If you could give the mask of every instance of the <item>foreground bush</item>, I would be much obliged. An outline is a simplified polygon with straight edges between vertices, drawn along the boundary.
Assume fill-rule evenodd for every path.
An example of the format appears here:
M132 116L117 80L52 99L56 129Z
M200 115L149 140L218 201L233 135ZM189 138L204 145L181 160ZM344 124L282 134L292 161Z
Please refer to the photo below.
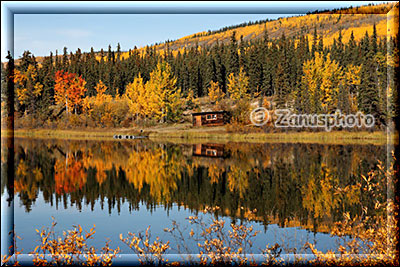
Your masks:
M397 223L398 209L390 195L393 189L395 183L396 171L392 162L391 166L387 170L380 161L376 169L369 172L367 176L362 176L360 182L356 184L357 189L367 192L367 199L373 201L374 209L370 209L363 207L361 201L362 213L352 218L348 213L344 214L344 220L337 223L330 234L343 237L352 237L343 245L338 248L339 253L335 253L330 251L323 253L314 248L312 244L307 243L306 245L316 257L310 262L317 265L323 264L326 265L375 265L379 264L392 265L399 265L398 252L395 248L398 241L398 230ZM343 194L346 190L350 190L350 187L342 189L338 188L338 194ZM395 160L393 154L393 161Z
M96 250L94 247L87 244L88 240L93 238L95 231L94 227L85 233L80 225L74 226L72 230L68 230L63 232L62 236L56 236L54 229L56 223L54 220L50 228L40 230L36 229L39 236L40 242L35 248L33 252L29 253L32 258L32 264L35 266L57 266L72 265L95 266L110 266L113 260L120 251L118 247L115 249L111 249L108 241L100 251ZM17 250L16 242L14 241L15 252L13 257L7 256L2 256L2 266L11 264L15 266L19 266L18 257L22 251Z

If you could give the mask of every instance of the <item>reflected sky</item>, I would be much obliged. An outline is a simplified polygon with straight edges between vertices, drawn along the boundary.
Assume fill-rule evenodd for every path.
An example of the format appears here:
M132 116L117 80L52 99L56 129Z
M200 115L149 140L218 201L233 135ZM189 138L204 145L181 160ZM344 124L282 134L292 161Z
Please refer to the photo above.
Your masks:
M139 210L129 211L129 203L124 203L119 214L115 208L110 215L102 209L99 203L96 203L93 212L88 205L83 206L81 212L72 206L67 208L50 206L44 202L42 194L39 194L36 202L32 208L32 212L26 213L16 197L15 216L15 230L23 239L19 241L19 247L24 249L25 252L32 251L35 247L39 238L35 228L40 230L42 226L50 227L52 222L51 216L53 216L57 222L56 233L62 235L62 231L68 229L72 229L72 225L76 225L80 224L84 230L88 230L96 224L96 234L89 244L94 246L99 249L103 246L109 238L111 241L111 247L120 247L123 253L130 253L129 248L118 239L121 232L125 237L128 232L144 232L149 225L151 226L151 232L154 237L159 236L161 240L170 241L171 248L176 248L176 243L169 233L164 232L165 227L172 228L172 220L175 220L183 228L187 228L186 233L188 234L190 227L186 218L195 214L189 210L174 204L171 210L165 210L163 206L156 207L151 213L146 209L145 205L141 204ZM288 248L300 251L306 242L314 243L317 249L324 251L336 249L339 238L332 238L329 234L323 233L316 233L297 227L292 227L282 228L275 224L268 225L267 229L260 223L251 223L254 227L254 231L260 231L256 238L252 250L255 253L260 253L260 250L267 244L286 243ZM197 244L191 240L188 241L189 246L193 249L193 253L198 253L197 248ZM225 219L227 226L232 220L228 217L224 216L218 219ZM207 222L215 216L202 214ZM176 250L169 250L168 253L176 254Z

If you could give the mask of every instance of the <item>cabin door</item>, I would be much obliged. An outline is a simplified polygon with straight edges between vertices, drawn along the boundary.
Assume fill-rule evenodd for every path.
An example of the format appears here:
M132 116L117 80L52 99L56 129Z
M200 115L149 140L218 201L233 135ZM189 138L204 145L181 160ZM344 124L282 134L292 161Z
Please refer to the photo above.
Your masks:
M201 116L196 116L196 124L197 126L201 126L202 125L201 120Z

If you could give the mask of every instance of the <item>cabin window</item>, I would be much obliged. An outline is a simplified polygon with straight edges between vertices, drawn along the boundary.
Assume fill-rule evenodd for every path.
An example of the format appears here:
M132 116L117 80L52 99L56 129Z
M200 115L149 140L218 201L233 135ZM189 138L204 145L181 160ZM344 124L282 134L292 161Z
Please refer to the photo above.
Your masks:
M206 155L211 156L217 156L217 151L213 149L206 149Z
M208 114L206 117L207 120L216 120L217 119L217 115L215 114Z

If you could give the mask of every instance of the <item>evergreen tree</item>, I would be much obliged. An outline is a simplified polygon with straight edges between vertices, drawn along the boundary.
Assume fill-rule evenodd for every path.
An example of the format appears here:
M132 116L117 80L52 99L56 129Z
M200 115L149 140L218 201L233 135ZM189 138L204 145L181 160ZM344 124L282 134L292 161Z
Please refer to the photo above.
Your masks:
M262 64L260 60L263 57L259 56L261 55L260 50L256 48L252 48L249 53L250 54L249 59L249 65L248 69L249 77L249 83L250 91L251 93L260 92L262 89L264 77L263 68Z
M376 54L377 52L378 44L376 28L376 24L374 22L373 29L373 33L371 39L371 50L373 54Z
M289 85L287 75L282 65L283 64L278 64L276 72L276 76L274 84L274 90L276 97L276 103L278 108L287 107L287 103L288 99L287 98L289 94Z
M55 69L56 71L61 70L61 65L58 54L58 50L56 50L55 57Z
M237 74L239 70L239 59L237 42L236 37L236 31L233 31L231 36L230 39L229 51L228 58L228 69L227 67L228 73L232 73Z
M358 96L359 109L366 114L371 114L375 116L378 120L381 120L382 112L380 108L379 101L379 91L377 83L376 71L377 67L376 63L374 60L374 50L375 48L374 41L369 39L368 33L367 31L361 45L362 52L364 56L361 69L361 79L360 90Z
M352 31L348 42L345 49L345 60L343 60L343 63L346 65L351 64L355 65L358 60L359 56L360 57L358 48L354 38L354 34L353 31Z
M45 120L49 117L51 113L48 107L54 104L54 83L55 67L53 64L53 55L51 52L49 57L45 57L43 64L39 71L39 80L43 87L43 92L39 103L40 107L40 115L43 116L43 120Z
M68 70L69 66L69 62L68 57L67 47L64 47L63 50L62 65L62 69L64 70Z

